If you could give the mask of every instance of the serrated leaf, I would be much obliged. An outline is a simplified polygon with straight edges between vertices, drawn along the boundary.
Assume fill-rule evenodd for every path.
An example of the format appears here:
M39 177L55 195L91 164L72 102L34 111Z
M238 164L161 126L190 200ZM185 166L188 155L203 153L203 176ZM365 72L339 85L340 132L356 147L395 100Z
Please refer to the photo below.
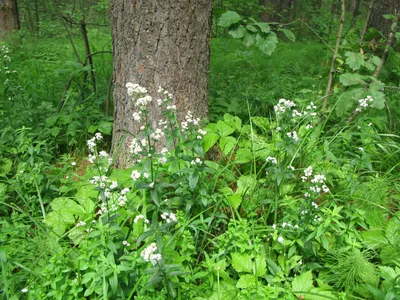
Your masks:
M225 123L232 127L233 128L238 131L240 131L242 126L242 122L240 118L236 116L233 116L227 113L224 114L224 119Z
M75 196L75 197L78 202L84 209L87 213L92 213L95 208L95 203L90 199L97 199L98 195L98 191L94 190L92 185L90 186L81 186L78 190Z
M231 25L239 22L242 18L239 14L233 11L227 11L226 13L222 14L219 20L218 25L224 28L231 26Z
M251 32L255 33L259 30L253 25L251 24L246 26L247 30L249 30Z
M372 56L371 58L371 62L376 66L379 66L381 64L381 60L380 58L376 56Z
M283 32L286 37L287 38L291 41L295 42L295 36L293 32L287 29L279 28L278 31Z
M252 117L251 120L255 125L264 131L268 131L270 128L269 123L269 119L264 117Z
M366 82L364 81L362 76L358 74L346 73L339 76L339 79L342 84L342 85L347 86L362 84L360 85L366 85Z
M384 108L385 106L385 97L384 93L375 89L370 89L369 92L371 95L373 99L371 106L372 107L379 109L379 110Z
M210 297L206 299L210 300L229 300L236 299L237 294L237 290L235 286L232 284L230 284L225 281L221 281L219 284L215 283L214 288L214 293Z
M253 271L253 263L251 259L250 255L243 253L245 254L237 253L232 253L232 266L236 271L240 273L241 272L252 273Z
M220 147L224 154L227 155L230 153L235 146L237 142L235 138L230 136L226 137L222 137L220 140Z
M242 39L246 31L246 29L241 25L237 26L233 27L235 28L230 29L228 33L234 38L237 39Z
M240 194L243 195L247 193L251 193L255 188L257 184L257 180L256 180L255 176L251 175L242 175L238 180L237 184L238 186L238 190L237 188L236 194Z
M261 32L266 33L270 33L271 31L270 26L266 23L260 22L256 22L253 24L261 30ZM250 19L253 21L254 21L254 19Z
M364 64L364 57L362 53L350 52L346 52L345 55L347 57L346 62L346 64L348 64L352 70L359 70Z
M244 34L243 41L242 39L243 44L247 47L249 47L254 44L255 40L255 38L253 34L247 31Z
M246 289L252 287L256 285L256 279L254 275L246 274L242 275L241 275L236 285L236 287L242 289Z
M259 35L256 36L256 44L259 49L264 53L269 56L275 51L278 41L277 37L275 33L271 32L266 38L264 38Z
M296 276L292 283L292 288L293 292L297 295L299 294L304 296L304 292L306 292L310 291L313 287L312 273L311 270L310 270L298 276Z
M265 258L261 255L257 255L255 259L255 275L260 276L262 276L266 274L266 262Z

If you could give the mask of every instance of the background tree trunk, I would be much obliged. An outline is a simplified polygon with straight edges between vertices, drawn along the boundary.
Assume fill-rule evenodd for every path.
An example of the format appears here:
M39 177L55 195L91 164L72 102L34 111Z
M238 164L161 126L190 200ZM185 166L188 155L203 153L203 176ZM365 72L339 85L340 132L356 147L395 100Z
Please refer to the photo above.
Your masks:
M196 117L206 117L208 113L208 90L209 50L209 40L211 29L211 14L212 4L211 0L179 0L169 1L161 0L131 1L111 0L111 17L113 41L114 71L114 123L112 147L112 152L117 154L116 167L127 167L130 163L130 155L127 151L127 147L131 140L130 135L126 138L126 132L135 133L136 129L132 117L134 110L132 101L128 99L125 87L126 82L138 83L146 88L155 101L159 97L157 92L159 85L173 94L178 111L178 119L182 119L190 109ZM153 100L150 108L151 112L151 122L155 125L160 119L161 113ZM116 150L122 144L121 150Z
M259 15L260 20L264 22L278 22L289 21L291 14L291 10L294 9L295 0L259 0L259 3L261 11Z
M11 33L14 30L20 29L19 28L18 9L16 0L0 0L0 36Z
M400 0L380 0L378 1L374 1L372 12L371 16L369 20L368 27L373 27L383 32L386 37L390 32L392 21L384 18L383 15L387 14L391 14L400 13Z

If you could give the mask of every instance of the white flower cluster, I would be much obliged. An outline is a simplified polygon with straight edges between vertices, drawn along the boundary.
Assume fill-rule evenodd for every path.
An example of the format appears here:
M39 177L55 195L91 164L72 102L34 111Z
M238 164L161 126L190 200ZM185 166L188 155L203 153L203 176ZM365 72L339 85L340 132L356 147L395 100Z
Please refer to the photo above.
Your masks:
M266 158L266 162L271 162L276 165L277 163L277 159L274 157L269 156Z
M293 101L284 99L280 99L277 105L274 106L274 109L277 115L282 114L286 113L285 112L293 107L297 106L296 105Z
M315 102L310 102L310 103L306 108L306 109L303 113L303 115L307 116L305 115L316 116L317 114L314 110L318 107L313 103Z
M294 132L287 132L287 136L297 142L299 139L296 131L292 131Z
M163 136L164 136L164 132L159 128L156 128L153 133L150 134L150 138L155 141L160 141Z
M87 141L87 145L89 149L89 150L92 154L94 151L95 146L96 148L96 141L102 140L103 137L102 137L101 133L96 133L94 137L91 139Z
M131 177L133 180L134 181L138 180L141 176L141 173L139 171L135 170L133 170L131 174Z
M128 95L131 97L140 96L142 96L147 93L147 89L137 84L134 84L130 82L129 81L126 85Z
M129 247L130 245L130 243L125 240L121 243L126 247Z
M169 214L164 212L164 213L161 214L161 218L165 220L166 220L167 223L174 222L178 221L177 220L176 215L173 213L172 212L170 213Z
M200 122L200 118L193 118L191 111L188 111L186 116L185 117L185 121L182 121L181 124L182 131L184 131L188 130L189 126L192 124L198 126Z
M144 138L140 140L133 138L129 146L129 152L133 154L137 155L144 151L143 147L147 147L148 145L148 141Z
M9 48L7 46L3 45L1 49L1 54L0 54L6 62L11 62L11 59L9 55L8 55L10 52Z
M362 110L367 108L370 105L368 104L373 102L373 98L370 96L365 97L367 98L361 99L359 101L359 105L356 109L357 112L361 112Z
M206 131L200 128L198 131L199 135L197 135L197 139L202 140L203 138L207 133Z
M172 99L173 95L166 90L164 89L160 86L159 85L158 92L159 93L163 94L166 98L163 100L160 101L164 102L168 102L166 101ZM157 101L159 104L160 106L161 104L161 102Z
M196 158L196 159L191 161L191 165L201 165L202 164L202 160L200 158Z
M157 247L155 243L152 243L142 251L141 254L140 254L144 261L149 262L151 262L154 267L156 265L158 261L160 261L162 257L161 254L155 254L156 250L157 252Z
M144 221L144 223L149 223L149 219L148 221L143 215L139 214L139 215L135 217L134 222L135 223L136 223L143 219Z

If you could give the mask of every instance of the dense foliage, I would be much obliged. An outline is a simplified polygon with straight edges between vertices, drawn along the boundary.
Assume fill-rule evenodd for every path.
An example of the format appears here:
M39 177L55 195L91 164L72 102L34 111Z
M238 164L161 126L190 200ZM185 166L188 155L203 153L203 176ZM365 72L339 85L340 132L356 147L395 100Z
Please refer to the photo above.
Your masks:
M361 53L359 47L361 24L353 28L346 22L347 32L341 40L331 92L325 96L334 36L324 21L328 11L312 9L312 1L304 1L298 15L310 13L316 32L298 23L284 26L259 22L257 1L215 1L214 37L211 42L210 99L210 121L200 120L191 112L186 112L185 122L177 123L174 96L163 87L159 89L159 100L149 98L146 88L126 82L126 89L137 110L132 117L142 130L136 135L127 135L135 164L127 170L112 169L114 156L108 153L112 129L110 81L111 75L111 38L108 29L87 25L93 62L80 58L88 55L79 28L80 21L97 22L94 11L105 13L107 5L101 1L89 7L62 6L46 8L67 16L60 21L44 14L39 32L33 22L0 44L0 268L0 296L8 299L400 299L400 142L400 92L400 57L395 44L390 47L388 59L378 77L374 72L380 65L386 42L384 38L372 46L375 29L366 35ZM155 129L147 119L149 101L156 101L165 111ZM22 13L28 16L29 7L22 6ZM323 101L328 97L328 106L322 110ZM65 29L65 36L55 35Z

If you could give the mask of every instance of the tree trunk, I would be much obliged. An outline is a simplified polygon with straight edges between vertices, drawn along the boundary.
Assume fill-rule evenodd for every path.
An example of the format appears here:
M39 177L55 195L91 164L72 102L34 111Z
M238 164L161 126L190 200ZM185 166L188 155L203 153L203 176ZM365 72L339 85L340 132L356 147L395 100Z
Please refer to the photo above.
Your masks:
M19 28L18 9L16 0L0 0L0 36L11 33L14 30L18 30Z
M291 14L291 12L294 8L295 0L259 0L259 4L261 11L259 15L260 20L264 22L278 22L289 21Z
M211 0L177 0L171 1L159 0L133 1L111 0L111 17L113 41L114 73L114 123L112 147L112 152L117 155L116 166L124 168L130 165L130 155L127 149L131 139L127 132L134 134L137 130L132 117L134 110L133 104L128 98L125 86L127 82L136 83L146 88L155 101L159 96L157 92L159 85L173 94L178 114L178 121L184 117L187 111L191 111L196 117L208 117L208 90L209 50L209 41L211 30L211 14L212 4ZM155 126L160 119L161 112L153 100L150 107L151 123Z
M392 21L384 18L383 15L390 14L394 15L400 12L400 0L380 0L374 2L373 8L371 16L369 20L368 27L373 27L383 32L384 36L388 36L390 32Z

